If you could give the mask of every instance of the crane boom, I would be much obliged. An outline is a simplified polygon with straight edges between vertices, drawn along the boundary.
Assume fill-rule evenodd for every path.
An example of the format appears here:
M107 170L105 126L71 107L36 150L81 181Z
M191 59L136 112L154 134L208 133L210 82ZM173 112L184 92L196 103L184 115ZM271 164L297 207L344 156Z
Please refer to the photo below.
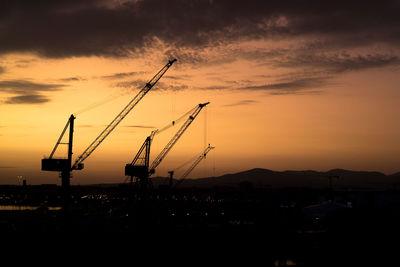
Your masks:
M187 171L183 174L181 179L185 179L191 172L200 162L203 158L204 159L209 151L215 148L216 147L212 147L209 145L204 151L202 155L199 156L195 162L191 165Z
M152 88L165 73L172 65L177 59L173 59L168 62L138 93L126 106L100 134L86 149L76 160L74 164L71 169L82 169L83 167L82 162L89 156L93 153L93 152L115 128L128 114Z
M149 170L150 170L150 174L153 174L155 172L155 168L158 166L168 153L175 144L197 116L199 114L203 107L209 104L209 102L201 104L200 104L196 106L191 114L185 122L178 131L164 148L161 152L152 163Z
M150 150L151 144L155 135L159 134L168 129L176 125L176 123L181 121L187 118L197 107L190 110L184 114L176 120L172 121L172 123L169 123L165 126L159 129L153 130L149 136L148 136L143 144L130 164L126 164L125 169L125 175L131 176L131 182L133 182L133 177L136 177L142 180L148 178L149 174L149 166Z

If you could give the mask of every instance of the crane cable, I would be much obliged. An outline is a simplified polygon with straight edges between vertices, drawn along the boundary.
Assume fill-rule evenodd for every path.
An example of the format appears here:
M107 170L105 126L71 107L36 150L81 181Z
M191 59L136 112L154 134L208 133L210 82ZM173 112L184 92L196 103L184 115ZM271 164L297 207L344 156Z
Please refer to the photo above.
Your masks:
M193 113L193 111L198 107L194 107L194 108L190 110L177 119L168 124L162 128L157 130L155 130L155 135L157 135L165 131L174 126L183 120L187 118L189 114Z
M81 109L74 113L73 112L74 116L81 114L96 108L100 106L108 103L114 100L115 100L125 94L115 93L108 96L103 99L93 103Z

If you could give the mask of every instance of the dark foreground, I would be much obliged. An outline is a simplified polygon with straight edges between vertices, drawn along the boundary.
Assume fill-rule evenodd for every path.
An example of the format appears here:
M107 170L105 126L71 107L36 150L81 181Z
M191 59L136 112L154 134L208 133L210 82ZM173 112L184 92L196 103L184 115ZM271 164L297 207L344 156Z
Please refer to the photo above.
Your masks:
M231 238L246 237L264 251L266 266L344 266L348 263L357 266L373 261L381 266L396 264L400 221L400 191L363 191L351 190L331 192L327 190L295 189L256 189L251 187L202 189L183 189L171 191L166 188L155 189L145 202L136 194L131 192L127 186L111 187L79 186L73 187L69 213L61 211L62 200L60 196L60 188L56 186L1 186L0 191L0 230L2 234L11 233L23 234L38 233L90 233L99 234L110 233L132 235L150 233L192 236L197 235L217 237L226 234Z

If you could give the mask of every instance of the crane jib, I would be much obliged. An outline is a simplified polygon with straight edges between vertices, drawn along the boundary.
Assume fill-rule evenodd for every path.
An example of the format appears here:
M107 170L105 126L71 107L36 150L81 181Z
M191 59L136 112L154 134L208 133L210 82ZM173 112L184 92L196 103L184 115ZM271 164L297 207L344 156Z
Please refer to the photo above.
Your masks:
M150 167L150 174L154 173L156 168L166 156L168 153L179 139L201 111L203 107L209 104L209 102L203 104L199 104L194 111L185 122L174 136L164 148L154 161L152 163Z
M154 86L158 81L172 65L177 59L172 59L174 60L169 60L167 64L150 80L128 104L113 120L100 134L89 146L77 159L71 169L82 169L83 165L82 163L87 157L91 155L94 151L127 115Z

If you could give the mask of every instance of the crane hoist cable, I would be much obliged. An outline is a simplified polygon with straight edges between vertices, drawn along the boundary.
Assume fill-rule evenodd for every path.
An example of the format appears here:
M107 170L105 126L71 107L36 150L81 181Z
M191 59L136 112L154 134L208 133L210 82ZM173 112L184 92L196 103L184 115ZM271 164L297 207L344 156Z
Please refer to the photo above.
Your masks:
M113 120L86 149L76 160L71 168L72 170L77 169L83 169L83 161L94 152L94 151L104 140L115 128L128 114L140 101L153 87L158 81L172 65L177 59L172 59L174 60L169 60L167 64L142 88L139 92L125 107Z
M78 115L93 109L97 107L105 104L112 101L117 99L117 98L122 96L124 94L119 93L115 93L113 94L112 94L103 99L93 103L79 110L74 113L74 116Z
M189 114L193 113L193 111L197 108L195 107L187 112L177 119L168 124L162 128L155 130L155 135L157 135L165 131L174 126L185 119L186 118L187 118Z

